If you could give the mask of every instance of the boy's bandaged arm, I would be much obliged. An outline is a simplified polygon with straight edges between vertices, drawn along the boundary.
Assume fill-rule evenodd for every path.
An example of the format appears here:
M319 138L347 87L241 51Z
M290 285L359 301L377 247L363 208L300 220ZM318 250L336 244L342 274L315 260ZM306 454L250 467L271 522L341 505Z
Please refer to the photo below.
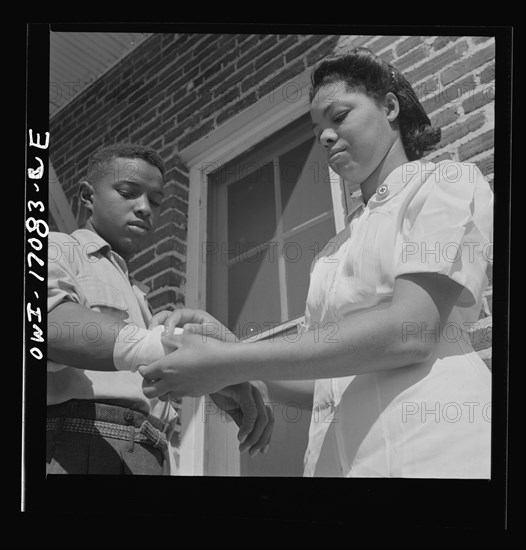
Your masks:
M72 367L100 371L130 370L135 372L140 365L147 365L163 357L166 353L160 337L164 326L158 326L150 330L120 321L109 315L91 310L79 304L71 302L63 302L48 313L48 358L54 362Z

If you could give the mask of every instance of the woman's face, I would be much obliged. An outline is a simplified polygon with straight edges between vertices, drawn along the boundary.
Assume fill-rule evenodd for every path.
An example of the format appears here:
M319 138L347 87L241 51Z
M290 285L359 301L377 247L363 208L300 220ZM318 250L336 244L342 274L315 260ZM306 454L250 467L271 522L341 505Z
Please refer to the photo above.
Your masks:
M384 159L392 147L398 135L391 126L398 113L398 103L393 111L392 100L377 101L362 92L349 91L342 81L327 84L319 89L311 104L310 110L313 123L313 130L318 141L327 151L329 164L335 172L351 183L362 185L371 175Z

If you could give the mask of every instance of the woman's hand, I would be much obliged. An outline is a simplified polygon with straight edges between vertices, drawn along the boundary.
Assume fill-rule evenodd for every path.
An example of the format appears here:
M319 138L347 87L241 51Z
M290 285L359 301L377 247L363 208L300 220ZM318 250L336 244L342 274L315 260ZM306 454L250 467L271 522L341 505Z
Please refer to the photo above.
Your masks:
M225 358L229 347L238 344L228 344L193 332L194 327L186 324L182 334L162 335L162 341L166 346L176 350L157 361L147 366L142 366L138 369L143 378L143 393L149 398L160 397L170 392L172 399L184 396L197 397L215 392L238 381L229 378L228 363Z
M163 311L155 314L150 322L150 329L164 323L165 332L173 335L175 327L183 327L188 324L191 325L195 333L201 334L206 337L214 338L224 342L238 342L236 336L225 326L207 312L199 309L182 308L172 311Z

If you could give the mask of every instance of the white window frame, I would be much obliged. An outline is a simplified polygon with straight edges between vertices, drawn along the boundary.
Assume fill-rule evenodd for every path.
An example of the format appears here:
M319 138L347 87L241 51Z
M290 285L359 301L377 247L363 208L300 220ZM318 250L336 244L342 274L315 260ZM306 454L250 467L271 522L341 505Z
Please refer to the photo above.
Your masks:
M208 175L308 112L309 106L310 69L275 89L247 109L229 120L206 136L178 153L189 169L189 193L186 271L186 290L185 303L188 308L206 309L206 265L204 261L203 236L207 234ZM180 475L209 475L240 476L240 456L237 447L237 428L234 423L221 421L218 414L210 416L205 424L205 398L183 398L181 413L182 425L180 456ZM347 210L345 182L329 168L330 182L336 232L341 231L345 226L345 218ZM206 437L209 429L214 431L213 439ZM273 332L286 329L280 325ZM258 339L266 336L261 334Z

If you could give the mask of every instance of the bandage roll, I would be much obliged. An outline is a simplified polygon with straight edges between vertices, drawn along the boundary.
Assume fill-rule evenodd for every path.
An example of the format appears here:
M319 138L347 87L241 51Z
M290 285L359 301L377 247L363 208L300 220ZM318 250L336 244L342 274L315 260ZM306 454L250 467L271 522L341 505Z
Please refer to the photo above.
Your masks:
M114 364L117 370L124 370L136 372L139 366L144 365L148 365L160 359L173 350L165 348L161 340L161 336L164 330L164 326L160 325L152 329L139 328L135 325L129 324L122 328L118 334L113 353L113 358ZM175 333L182 333L182 329L176 328Z

